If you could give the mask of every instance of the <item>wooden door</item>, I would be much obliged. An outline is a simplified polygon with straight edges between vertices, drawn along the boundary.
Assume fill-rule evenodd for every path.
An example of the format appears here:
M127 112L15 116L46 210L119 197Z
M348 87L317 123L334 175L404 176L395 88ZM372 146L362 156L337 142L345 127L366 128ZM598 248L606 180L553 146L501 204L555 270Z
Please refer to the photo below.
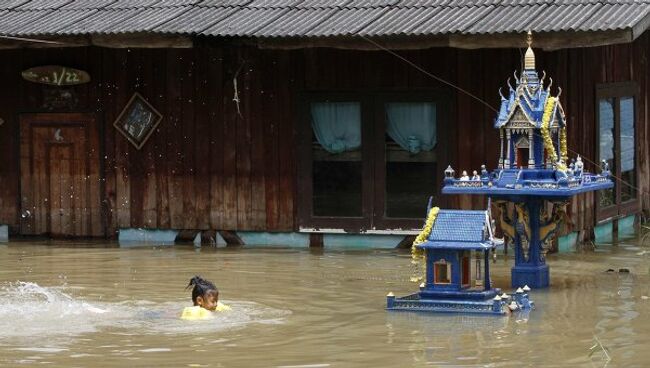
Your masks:
M21 172L21 233L29 235L48 235L58 237L85 236L104 236L104 230L100 205L100 171L98 131L93 114L70 113L48 114L26 114L20 116Z
M471 273L470 266L470 258L467 256L463 256L462 259L462 264L461 268L462 272L462 279L461 284L464 285L469 285L470 283L470 271Z

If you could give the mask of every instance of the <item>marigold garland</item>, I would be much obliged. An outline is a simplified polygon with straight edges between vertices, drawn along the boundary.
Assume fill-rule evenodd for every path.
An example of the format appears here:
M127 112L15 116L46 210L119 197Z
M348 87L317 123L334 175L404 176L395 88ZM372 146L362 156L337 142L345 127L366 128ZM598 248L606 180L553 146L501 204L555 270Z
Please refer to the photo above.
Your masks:
M542 116L541 132L543 139L544 143L544 147L550 157L551 162L557 166L557 169L562 171L566 170L566 166L558 161L557 153L556 153L549 131L549 127L551 119L555 107L556 97L549 96L545 103L543 117ZM566 155L565 150L562 150L562 146L566 146L566 131L561 134L561 153L563 157ZM562 135L564 135L564 142L562 142Z
M439 207L432 207L429 211L423 228L414 241L411 248L411 252L412 258L411 263L415 266L413 276L409 280L413 282L419 282L423 280L423 276L420 267L425 263L425 254L424 250L417 247L417 245L424 243L430 234L437 215L439 211Z
M567 136L566 127L562 127L560 134L560 150L562 157L563 162L566 164L568 161L568 151Z

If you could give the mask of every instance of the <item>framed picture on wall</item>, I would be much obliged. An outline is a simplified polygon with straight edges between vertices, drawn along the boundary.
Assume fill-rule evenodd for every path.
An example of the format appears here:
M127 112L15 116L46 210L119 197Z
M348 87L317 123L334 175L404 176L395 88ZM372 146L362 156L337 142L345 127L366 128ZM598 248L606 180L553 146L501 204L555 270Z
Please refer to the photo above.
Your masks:
M127 103L125 107L117 118L113 126L128 139L138 150L143 146L154 131L162 119L162 115L138 93L136 92Z

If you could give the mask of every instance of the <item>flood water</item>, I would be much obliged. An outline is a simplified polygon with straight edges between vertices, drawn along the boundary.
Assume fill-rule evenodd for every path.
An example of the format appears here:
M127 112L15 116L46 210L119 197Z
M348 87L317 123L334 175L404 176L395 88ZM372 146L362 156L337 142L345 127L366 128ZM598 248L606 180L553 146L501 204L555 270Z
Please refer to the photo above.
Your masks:
M360 367L481 366L500 367L525 366L588 367L650 366L650 249L629 243L616 246L599 246L596 251L558 254L550 257L552 288L532 291L531 296L538 307L527 316L493 317L385 312L385 296L390 290L399 296L413 292L417 288L408 281L411 272L408 253L401 251L318 251L287 249L194 249L190 246L131 248L106 248L106 244L16 242L0 246L0 366L41 365L76 367L100 366L249 367ZM208 321L183 321L178 318L183 307L191 304L189 293L183 289L190 277L197 273L215 282L220 289L220 298L234 309ZM510 260L501 256L492 267L494 284L508 290ZM622 268L629 269L630 273L604 272Z

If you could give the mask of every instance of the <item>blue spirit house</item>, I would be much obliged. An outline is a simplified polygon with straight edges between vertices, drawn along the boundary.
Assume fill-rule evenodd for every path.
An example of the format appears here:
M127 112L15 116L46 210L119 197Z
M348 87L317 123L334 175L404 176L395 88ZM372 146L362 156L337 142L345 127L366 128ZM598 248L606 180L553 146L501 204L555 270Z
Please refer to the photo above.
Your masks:
M419 292L402 298L396 298L390 293L387 298L387 309L392 310L475 313L500 315L507 313L506 300L501 298L499 289L491 288L489 268L489 253L494 247L491 224L487 211L436 210L437 214L425 242L416 246L425 252L426 271L425 282L421 284Z
M535 56L530 46L531 38L529 33L529 46L525 56L524 70L518 79L515 73L516 87L509 86L509 97L502 96L501 107L495 123L501 138L501 152L498 169L489 174L483 166L481 174L470 177L464 172L460 178L454 178L454 171L450 166L445 172L443 194L482 194L488 196L500 209L499 224L506 238L515 246L515 265L511 272L513 288L528 285L534 288L548 287L550 283L549 268L545 261L545 256L561 222L566 218L566 205L571 197L580 193L613 187L607 165L603 165L601 174L592 174L583 171L584 165L580 156L569 164L566 143L566 116L558 98L551 95L552 80L544 86L545 75L540 79L535 68Z

